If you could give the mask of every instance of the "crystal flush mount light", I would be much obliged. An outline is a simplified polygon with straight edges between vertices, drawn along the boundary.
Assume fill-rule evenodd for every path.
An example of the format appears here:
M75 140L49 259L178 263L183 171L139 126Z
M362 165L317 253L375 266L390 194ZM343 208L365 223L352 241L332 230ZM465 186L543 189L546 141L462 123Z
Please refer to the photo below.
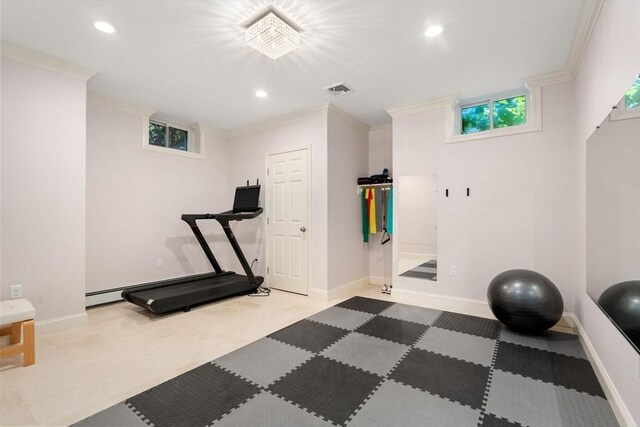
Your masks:
M264 9L246 24L245 41L247 45L274 60L292 51L300 46L300 33L303 30L271 5Z

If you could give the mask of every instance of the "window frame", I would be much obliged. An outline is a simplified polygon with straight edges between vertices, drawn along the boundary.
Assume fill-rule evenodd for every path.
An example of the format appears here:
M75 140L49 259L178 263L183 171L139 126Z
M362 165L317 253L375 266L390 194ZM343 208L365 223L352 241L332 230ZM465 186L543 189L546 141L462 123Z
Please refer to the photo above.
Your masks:
M513 95L498 97L491 99L491 129L496 129L507 128L526 125L528 121L529 105L530 102L528 93L525 91L521 93ZM517 98L524 97L525 99L525 119L524 123L507 126L496 127L494 119L495 117L494 111L498 102Z
M640 74L638 74L636 79L625 93L623 99L622 105L624 106L625 111L636 111L640 109L640 105L631 108L627 107L627 95L630 90L634 88L634 86L638 86L637 90L640 90Z
M461 102L458 108L459 112L459 119L458 123L459 129L459 134L464 135L478 134L479 133L489 131L494 129L493 124L493 119L494 115L492 106L493 104L493 99L487 98L482 100L474 102L462 104ZM468 108L480 106L487 104L489 108L489 129L478 131L476 132L462 133L462 110Z
M632 108L627 108L626 103L626 96L627 90L618 103L611 112L609 116L610 121L624 120L629 119L640 118L640 106ZM640 74L637 79L633 82L630 88L640 79Z
M145 115L142 120L143 130L143 135L142 146L143 150L173 155L195 159L205 159L205 154L202 127L197 123L190 126L179 123L156 116ZM175 148L168 147L169 127L187 131L187 151ZM154 145L149 142L149 123L154 123L166 126L165 142L165 146Z
M519 91L509 95L491 96L482 100L468 103L459 103L459 135L465 135L476 134L489 131L506 128L510 128L518 126L523 126L528 123L529 103L530 97L526 91L522 92ZM507 126L496 128L494 123L495 113L495 103L499 101L515 98L525 96L525 123L517 125ZM466 108L488 104L489 108L489 129L476 132L462 133L462 110Z
M149 124L161 125L165 127L166 131L165 130L164 146L161 146L153 144L149 141L149 145L157 147L162 147L185 152L189 152L192 146L193 134L193 129L189 127L182 125L177 124L163 120L155 118L149 118ZM187 137L186 150L182 150L178 148L174 148L169 145L169 140L170 128L186 131L187 133Z
M520 134L541 131L542 129L542 89L540 85L526 85L525 88L502 92L491 95L460 101L455 99L446 112L446 121L448 124L448 131L444 141L447 143L453 143ZM524 124L498 128L493 128L493 102L522 95L526 96L526 123ZM461 113L463 108L471 106L484 104L490 102L491 128L484 131L462 134L462 118Z

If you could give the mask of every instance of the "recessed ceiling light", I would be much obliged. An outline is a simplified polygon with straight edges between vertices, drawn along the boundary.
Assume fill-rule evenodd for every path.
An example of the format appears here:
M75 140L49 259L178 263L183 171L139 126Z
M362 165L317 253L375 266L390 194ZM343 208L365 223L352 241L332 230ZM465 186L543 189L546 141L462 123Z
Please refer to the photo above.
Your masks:
M268 96L268 93L266 91L262 90L258 90L255 92L255 96L260 98L264 98Z
M425 32L425 36L431 38L431 37L435 37L441 34L443 30L442 26L437 25L433 25L435 26L430 26Z
M95 21L93 24L96 29L100 31L105 33L112 34L116 32L117 31L116 27L109 23L105 21Z

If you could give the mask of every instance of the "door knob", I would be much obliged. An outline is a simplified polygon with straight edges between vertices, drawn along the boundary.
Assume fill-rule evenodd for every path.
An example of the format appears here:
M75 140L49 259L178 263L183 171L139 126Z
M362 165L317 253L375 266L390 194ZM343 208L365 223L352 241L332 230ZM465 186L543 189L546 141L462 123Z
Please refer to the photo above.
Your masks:
M304 226L300 228L301 233L302 232L306 232L306 226L305 228Z

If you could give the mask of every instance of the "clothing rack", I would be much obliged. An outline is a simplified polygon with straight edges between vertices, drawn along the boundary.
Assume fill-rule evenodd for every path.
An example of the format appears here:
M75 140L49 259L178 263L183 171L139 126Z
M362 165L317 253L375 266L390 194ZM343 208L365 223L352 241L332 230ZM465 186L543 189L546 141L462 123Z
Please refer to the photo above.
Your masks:
M364 189L373 188L380 188L382 192L383 191L388 191L392 188L393 184L394 183L382 183L378 184L373 184L357 185L357 190L356 195L360 195Z
M391 210L388 211L387 208L391 209L391 202L393 183L389 182L386 183L357 185L357 195L362 197L363 221L363 229L368 230L364 232L364 242L369 243L368 224L369 213L364 211L368 211L364 196L362 196L363 190L372 189L379 189L383 192L388 192L389 205L385 207L386 203L385 197L387 194L382 194L382 205L383 225L381 230L382 236L380 243L383 245L391 240L392 226L387 225L389 220L391 225L392 223L391 216L392 218ZM391 294L392 290L392 284L387 285L386 279L382 286L382 293L387 294ZM386 278L386 263L384 263L384 273ZM374 218L374 223L378 220Z

